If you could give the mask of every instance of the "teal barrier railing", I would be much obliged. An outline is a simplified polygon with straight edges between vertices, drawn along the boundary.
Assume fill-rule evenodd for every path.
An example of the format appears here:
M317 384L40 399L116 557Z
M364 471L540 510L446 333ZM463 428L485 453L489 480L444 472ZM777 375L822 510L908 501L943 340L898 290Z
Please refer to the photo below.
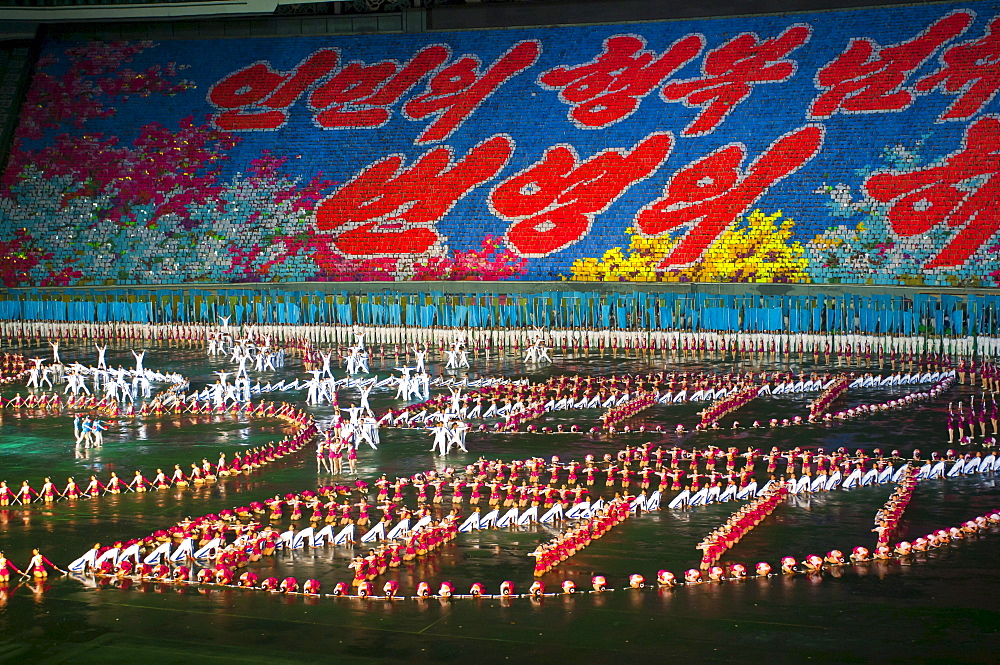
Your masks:
M159 323L209 322L225 316L237 324L334 324L501 327L580 327L744 331L891 334L996 335L1000 326L1000 295L953 294L859 294L855 293L787 295L565 291L526 293L475 292L446 294L440 291L363 293L278 290L186 289L23 291L0 292L0 320L36 320Z

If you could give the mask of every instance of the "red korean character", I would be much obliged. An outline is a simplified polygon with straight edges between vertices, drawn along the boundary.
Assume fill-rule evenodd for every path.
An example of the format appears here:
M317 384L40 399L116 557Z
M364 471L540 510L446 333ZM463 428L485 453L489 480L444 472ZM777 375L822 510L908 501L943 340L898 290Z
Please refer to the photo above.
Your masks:
M339 56L336 49L320 49L309 56L290 71L284 73L273 70L267 61L261 61L228 75L213 85L208 92L208 101L217 108L226 110L213 116L212 121L217 128L230 131L271 130L280 128L288 119L287 109L312 85L335 69Z
M916 83L915 88L918 92L926 93L938 88L947 94L960 95L941 116L938 120L967 120L982 110L996 95L1000 87L1000 33L1000 17L995 17L987 27L984 36L977 40L971 40L948 48L941 56L941 66L936 73L925 76Z
M749 96L756 84L785 82L793 76L797 67L795 62L784 58L809 40L812 30L810 25L792 25L776 37L761 41L755 33L743 33L706 54L701 69L702 77L668 83L661 92L661 97L667 102L682 102L689 108L699 107L703 111L682 132L682 136L700 136L713 132L737 106Z
M819 153L824 139L824 130L821 126L807 125L779 138L743 172L740 168L746 157L746 148L741 144L727 145L677 171L668 182L663 196L641 209L636 216L637 225L644 234L654 236L686 224L694 225L661 264L662 268L687 266L697 261L727 227L748 211L774 184L795 172Z
M939 47L964 32L972 21L972 16L966 12L955 12L942 18L910 40L883 48L869 38L852 39L847 48L833 60L820 69L816 76L816 88L826 91L818 95L811 104L807 116L812 119L826 119L839 112L850 113L897 112L908 108L914 100L914 94L904 86L910 74L924 64Z
M873 174L866 179L864 186L868 196L889 206L887 218L895 232L903 237L922 234L941 224L961 228L942 251L925 265L925 269L959 267L1000 229L1000 218L995 205L1000 198L1000 119L989 115L967 127L961 148L931 166L904 173L887 171Z
M406 255L422 254L441 240L434 223L444 217L455 204L471 190L495 176L504 167L513 151L513 142L508 136L496 135L473 147L466 156L456 162L451 148L445 146L429 150L408 167L404 167L404 155L393 154L367 167L317 206L316 225L321 231L333 231L333 245L347 256Z
M536 40L520 41L501 56L486 71L481 71L481 61L475 56L464 56L436 73L430 80L424 93L408 101L404 106L404 113L410 119L419 120L433 115L435 119L416 140L417 144L436 142L448 138L478 107L487 98L509 79L534 64L540 53L540 43Z
M385 61L369 65L357 62L348 63L328 81L319 86L310 94L309 105L316 113L315 120L317 125L325 129L354 128L376 128L384 125L391 117L390 107L416 85L419 81L446 61L450 53L448 47L439 44L425 47L401 67L394 61Z
M582 162L571 145L558 145L548 148L542 159L498 185L491 193L489 201L494 214L513 223L506 234L508 244L523 257L543 257L566 248L581 239L589 232L595 216L605 211L632 186L655 173L667 158L673 146L673 137L668 133L653 133L636 144L632 150L607 149Z
M589 62L573 67L560 66L546 71L539 76L538 83L545 88L559 90L559 99L572 107L568 114L569 119L580 129L603 129L628 117L638 108L642 99L676 71L696 57L701 51L705 40L701 35L692 34L675 41L662 55L644 49L646 41L637 35L615 35L604 40L602 52Z

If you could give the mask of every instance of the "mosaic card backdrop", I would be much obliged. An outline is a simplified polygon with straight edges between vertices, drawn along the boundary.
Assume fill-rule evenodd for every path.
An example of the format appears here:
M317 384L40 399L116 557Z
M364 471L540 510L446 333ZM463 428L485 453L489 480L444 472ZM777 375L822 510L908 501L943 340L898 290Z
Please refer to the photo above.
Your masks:
M991 2L761 17L607 26L412 35L96 43L49 41L43 46L0 191L0 276L7 286L346 280L471 279L852 283L996 287L1000 278L1000 101L1000 4Z

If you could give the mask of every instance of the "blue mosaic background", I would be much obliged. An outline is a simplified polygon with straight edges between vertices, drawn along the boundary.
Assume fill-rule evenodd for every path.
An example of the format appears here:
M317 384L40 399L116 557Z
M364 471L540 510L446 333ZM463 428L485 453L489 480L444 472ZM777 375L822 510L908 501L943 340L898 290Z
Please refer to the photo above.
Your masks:
M939 120L961 95L915 90L918 81L939 71L949 48L969 43L988 51L996 2L649 24L414 35L214 40L100 44L46 42L0 192L0 276L8 286L273 281L443 279L747 281L995 286L1000 275L994 211L961 217L960 206L990 195L995 168L988 154L974 171L940 174L945 157L962 150L967 131L995 137L997 101L983 92L983 104L957 121ZM741 174L779 139L808 127L822 128L822 145L816 155L802 158L781 179L730 210L694 262L670 263L680 243L706 231L697 218L656 234L636 220L640 210L665 196L664 187L684 168L731 144L745 145ZM701 34L705 47L636 101L635 112L601 129L575 125L559 91L539 82L546 71L588 63L600 54L605 38L638 35L656 58L679 40ZM683 133L703 109L664 100L663 87L699 76L708 52L749 31L765 41L804 25L809 39L784 56L796 69L784 82L758 82L713 130L697 137ZM808 117L809 107L822 92L816 75L859 38L883 47L911 41L932 26L959 26L928 49L885 93L913 97L905 109ZM539 163L556 147L582 161L613 148L623 152L669 132L669 152L644 180L558 178L553 168L537 170L538 178L518 192L526 202L539 190L557 189L531 232L566 246L541 257L509 234L516 222L501 218L490 193L509 178ZM447 58L388 106L388 122L377 128L322 128L307 100L350 61L370 65L390 58L402 64L432 44L447 46ZM337 49L340 60L287 107L287 122L274 131L225 131L213 124L212 85L261 60L286 73L320 49ZM442 140L418 141L436 119L405 116L439 70L474 55L487 69L520 44L536 44L537 59L504 81ZM345 233L370 220L357 192L338 190L372 164L396 154L408 168L429 152L459 161L490 139L495 163L470 160L471 186L452 206L448 190L421 176L386 188L404 203L345 252ZM901 216L863 187L878 172L915 179L929 192ZM730 171L711 163L699 169L689 189L722 184ZM436 241L416 252L399 240L406 229L436 233ZM941 266L941 254L964 230L962 260ZM976 85L990 87L993 65L986 64ZM573 217L593 216L582 232L570 227ZM327 213L346 223L331 228L321 220ZM884 81L892 77L877 65L868 67ZM930 219L944 204L953 216ZM420 220L410 216L421 205L430 208ZM686 202L698 193L674 192ZM934 196L951 186L944 202Z

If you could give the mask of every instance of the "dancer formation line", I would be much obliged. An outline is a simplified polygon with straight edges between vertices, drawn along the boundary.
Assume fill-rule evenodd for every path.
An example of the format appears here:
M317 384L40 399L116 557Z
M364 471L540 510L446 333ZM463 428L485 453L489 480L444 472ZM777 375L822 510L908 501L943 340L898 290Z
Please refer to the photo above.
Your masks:
M68 566L73 573L109 580L253 587L278 592L320 595L321 580L258 579L251 565L276 551L377 544L369 555L352 558L352 585L335 584L332 595L376 596L375 579L432 553L465 534L492 528L530 528L535 523L560 524L561 532L532 551L534 575L541 578L631 516L662 509L677 510L726 501L749 501L701 543L699 566L684 573L686 584L746 577L747 564L717 564L748 533L793 495L896 482L897 489L876 517L875 559L898 557L991 528L994 512L914 543L889 541L919 481L1000 470L995 444L997 369L992 359L995 341L848 336L687 334L649 335L643 347L626 334L594 332L562 339L564 352L588 355L591 338L602 355L608 348L668 360L729 358L758 363L824 357L838 372L751 372L720 374L674 370L623 376L556 376L541 382L467 374L470 349L476 358L510 349L528 365L555 362L549 351L560 346L557 331L535 331L529 344L519 346L521 337L477 331L339 330L323 332L299 326L300 338L279 327L237 330L224 321L220 327L136 326L126 332L100 326L53 325L18 330L17 341L26 344L33 333L54 333L57 340L130 339L189 347L202 334L209 355L228 355L235 372L218 371L219 381L192 392L182 376L145 369L143 352L133 351L135 370L108 370L102 345L96 367L60 362L58 341L52 341L52 364L10 353L3 358L4 380L27 382L28 398L9 397L2 406L34 415L74 412L78 418L77 444L101 446L101 417L168 417L173 414L225 413L286 420L296 433L262 449L213 464L206 460L148 478L138 470L129 483L112 473L106 484L95 477L82 489L72 479L61 493L47 477L37 492L26 480L17 493L0 482L0 505L8 506L202 484L294 455L315 441L317 471L339 476L356 473L357 450L363 444L379 449L379 427L427 427L437 454L468 453L468 432L574 432L579 425L538 428L528 422L562 410L607 409L590 432L597 442L631 430L627 421L646 411L695 400L706 404L693 431L720 430L720 421L755 400L781 394L818 392L804 416L770 420L769 427L825 425L863 415L909 408L938 399L957 383L978 386L983 395L949 406L948 441L986 449L910 455L794 449L763 451L694 447L680 437L675 445L628 447L602 459L478 461L461 469L429 470L407 478L378 478L374 502L361 479L251 502L108 547L98 545ZM333 419L321 428L309 413L290 405L250 401L268 392L305 390L307 404L334 408ZM836 403L848 391L928 385L885 401L837 410ZM254 384L250 373L280 372L287 357L300 357L311 379ZM833 550L825 557L783 560L779 567L788 574L842 564ZM396 399L420 400L376 415L368 401L371 394L396 389ZM415 365L395 368L401 376L369 377L369 365L411 360ZM427 370L435 349L449 374L432 379ZM343 389L359 391L360 406L339 407ZM381 589L387 598L401 597L397 582L389 579ZM661 587L678 584L674 575L662 570L655 576ZM65 383L69 399L39 389ZM437 596L459 598L450 582L443 582ZM348 378L334 378L332 359L339 358ZM546 596L543 582L535 581L526 596ZM860 545L851 551L855 561L867 561L868 550ZM416 587L415 598L434 595L426 581ZM374 354L364 343L368 335L382 342ZM608 591L606 580L594 578L593 592ZM163 381L169 386L154 397L148 386ZM643 588L645 576L630 576L629 587ZM316 346L318 340L344 342L339 348ZM468 595L484 596L486 586L476 583ZM760 562L753 570L767 577L771 566ZM513 583L508 581L499 595L513 598ZM85 377L105 394L90 396ZM662 426L637 428L668 436ZM576 590L568 580L559 587L565 594ZM672 435L682 437L689 429L679 424ZM735 419L725 430L742 429ZM373 509L382 516L371 526Z

